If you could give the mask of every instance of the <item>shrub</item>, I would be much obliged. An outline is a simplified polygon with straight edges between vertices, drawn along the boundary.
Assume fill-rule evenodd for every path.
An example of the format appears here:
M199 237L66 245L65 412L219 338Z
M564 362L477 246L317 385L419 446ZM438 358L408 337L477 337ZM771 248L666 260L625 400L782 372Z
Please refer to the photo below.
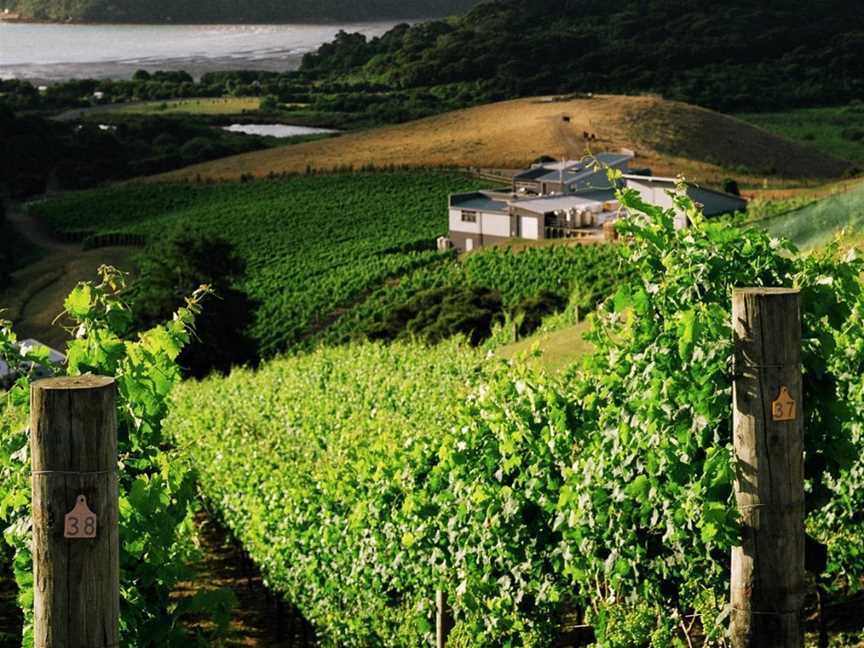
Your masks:
M478 345L490 335L494 324L503 320L503 309L500 293L484 287L446 287L427 290L418 294L402 306L396 308L379 324L370 327L367 336L373 340L418 339L430 344L434 344L456 335L465 335L472 345Z
M856 127L850 127L844 128L841 132L841 137L844 139L855 142L860 142L864 141L864 128Z
M269 113L273 113L278 112L280 107L279 98L273 95L269 95L261 99L259 110L263 112Z

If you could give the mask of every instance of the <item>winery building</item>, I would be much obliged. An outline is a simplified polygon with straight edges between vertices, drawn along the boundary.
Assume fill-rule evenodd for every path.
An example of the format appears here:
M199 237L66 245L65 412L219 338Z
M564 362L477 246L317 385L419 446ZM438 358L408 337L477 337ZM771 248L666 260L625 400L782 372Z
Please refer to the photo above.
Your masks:
M668 208L675 207L668 190L674 189L677 180L629 173L628 163L634 156L630 150L619 153L601 153L590 160L540 164L514 175L511 188L454 194L449 199L449 241L441 241L461 251L468 251L514 238L533 240L569 238L598 241L614 238L614 222L623 214L615 193L617 189L626 186L637 190L646 202ZM687 193L703 210L707 217L746 210L746 201L737 196L687 183ZM614 186L608 179L607 168L616 168L624 173ZM675 225L680 228L687 226L686 214L680 213Z

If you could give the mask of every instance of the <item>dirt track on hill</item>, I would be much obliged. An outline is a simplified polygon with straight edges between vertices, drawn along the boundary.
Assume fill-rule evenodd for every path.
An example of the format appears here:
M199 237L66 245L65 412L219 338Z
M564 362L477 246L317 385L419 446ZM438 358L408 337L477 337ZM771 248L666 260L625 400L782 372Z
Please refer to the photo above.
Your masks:
M80 245L57 242L42 224L18 208L12 208L8 217L9 221L18 231L44 252L39 260L13 273L11 286L0 295L0 308L4 309L3 318L12 320L16 332L21 339L34 338L51 347L62 349L71 335L64 329L62 320L54 321L62 311L65 298L80 281L96 280L98 267L104 264L113 265L125 271L134 270L132 258L137 249L125 247L109 247L83 251Z

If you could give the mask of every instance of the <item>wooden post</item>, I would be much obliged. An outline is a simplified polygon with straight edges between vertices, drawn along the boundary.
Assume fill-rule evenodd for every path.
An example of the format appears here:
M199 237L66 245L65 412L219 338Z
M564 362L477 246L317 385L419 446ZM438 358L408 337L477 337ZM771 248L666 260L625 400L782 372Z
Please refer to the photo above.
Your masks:
M114 379L105 377L82 376L39 380L31 387L31 439L33 498L34 626L35 648L106 648L119 646L119 568L117 434ZM96 518L67 519L67 515L80 506L83 497Z
M453 620L447 602L447 597L444 591L438 590L436 593L436 648L444 648L446 647L449 634L453 626Z
M733 648L799 648L803 646L804 545L803 400L800 362L801 346L800 294L797 290L756 288L734 290L732 308L734 340L733 427L735 453L737 460L736 499L743 525L741 546L733 548L731 570L731 636Z

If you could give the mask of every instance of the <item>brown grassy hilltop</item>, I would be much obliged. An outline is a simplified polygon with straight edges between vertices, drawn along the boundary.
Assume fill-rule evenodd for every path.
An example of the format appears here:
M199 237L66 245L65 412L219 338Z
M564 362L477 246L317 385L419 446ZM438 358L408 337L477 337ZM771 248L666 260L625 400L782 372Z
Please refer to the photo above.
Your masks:
M577 98L538 97L501 102L448 113L408 123L347 134L330 139L280 147L232 157L189 167L157 178L162 179L188 179L192 178L237 179L241 174L265 175L269 173L303 172L308 168L327 170L348 166L446 166L512 169L523 167L541 155L580 157L590 149L595 152L629 147L637 152L636 166L649 166L656 175L675 175L682 173L694 181L716 183L731 175L744 182L756 183L769 176L795 179L839 177L852 164L782 139L740 120L695 106L648 96L597 95ZM584 132L597 137L587 144Z

